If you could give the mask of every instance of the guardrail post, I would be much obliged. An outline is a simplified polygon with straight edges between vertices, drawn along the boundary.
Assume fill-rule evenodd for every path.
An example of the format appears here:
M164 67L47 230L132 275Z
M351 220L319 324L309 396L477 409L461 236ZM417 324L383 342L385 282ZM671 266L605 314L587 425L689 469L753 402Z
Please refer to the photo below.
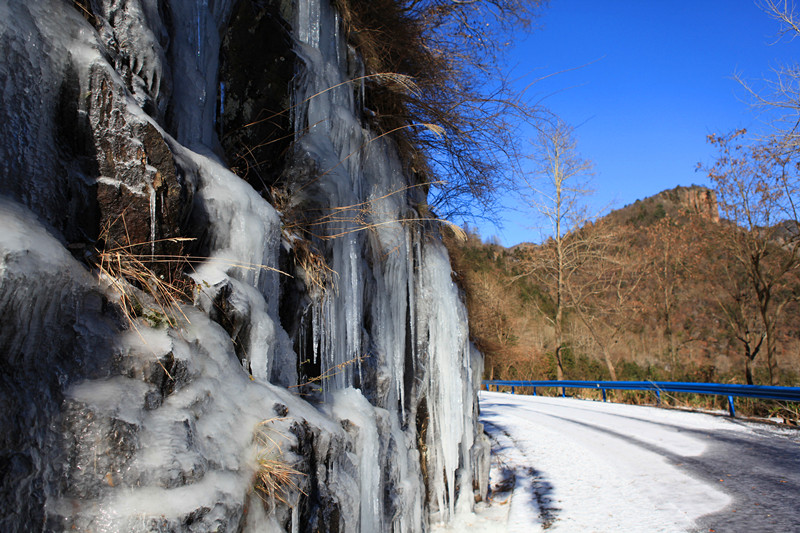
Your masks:
M605 402L607 401L606 396L606 390L604 387L602 390L602 398L603 402Z
M731 417L735 417L736 416L733 396L728 396L728 399L729 413Z
M512 395L515 394L515 386L511 386L511 391Z
M536 387L533 387L533 395L536 396L537 396L537 392Z
M660 391L661 390L655 389L655 391L657 398L657 405L659 405L661 404L661 400Z

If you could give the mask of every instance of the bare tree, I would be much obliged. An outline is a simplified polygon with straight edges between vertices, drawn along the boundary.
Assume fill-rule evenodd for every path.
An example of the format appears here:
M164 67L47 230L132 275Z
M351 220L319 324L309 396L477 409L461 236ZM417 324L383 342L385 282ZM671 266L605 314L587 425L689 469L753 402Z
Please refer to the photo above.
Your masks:
M748 93L754 107L767 113L772 122L774 136L781 139L784 146L797 150L800 146L800 88L800 65L794 63L773 67L771 76L755 82L745 79L742 74L736 73L734 77ZM796 13L795 2L788 0L758 0L757 5L779 24L775 43L783 39L790 40L800 36L800 17Z
M640 257L632 255L630 248L623 245L620 237L600 223L586 226L580 231L586 242L587 259L584 263L582 269L574 274L566 285L572 307L581 323L585 326L595 344L598 348L612 380L616 380L617 376L611 353L611 348L625 331L633 313L641 309L637 299L641 281L645 278L647 270L645 262ZM593 232L594 236L588 237L587 232Z
M532 211L540 214L549 225L549 238L542 246L530 248L524 275L532 277L548 292L553 304L550 309L542 309L544 316L554 327L554 351L558 381L564 378L562 351L564 347L564 312L572 306L569 287L576 275L596 251L592 238L594 233L580 231L590 220L585 202L586 196L591 193L585 183L593 165L578 154L572 128L560 120L555 119L540 126L531 159L536 167L530 176L524 176L519 191L521 198Z
M799 296L790 283L800 267L800 226L796 207L800 197L797 162L789 139L774 137L755 144L743 144L746 131L740 130L728 136L710 136L708 140L719 149L718 160L708 170L709 176L715 184L722 211L731 224L723 224L721 244L730 259L737 266L728 270L729 288L727 292L734 302L723 305L728 318L744 347L747 359L752 363L764 342L770 383L776 383L775 358L777 347L776 330L786 306ZM748 302L753 302L762 330L752 338L751 325L746 319ZM741 295L741 284L744 280L747 284L751 298ZM744 279L736 278L737 271Z
M749 294L741 291L741 282L732 271L721 279L728 280L727 301L721 304L726 319L745 350L748 381L752 381L752 363L760 351L765 351L770 382L775 382L776 328L788 303L797 298L797 292L786 285L798 268L798 238L800 234L798 223L797 203L800 198L798 171L800 161L800 66L792 64L774 68L772 77L754 84L737 74L736 78L749 93L754 106L764 111L771 120L772 129L757 142L744 143L745 130L725 136L710 136L708 140L719 149L718 161L708 170L717 187L725 214L734 224L729 226L727 243L730 254L737 263L749 287ZM796 15L794 2L787 0L759 0L758 5L780 25L776 41L800 37L800 18ZM760 332L756 330L748 309L754 306L757 311Z
M721 285L723 290L722 295L716 295L715 299L725 321L736 340L740 343L744 353L746 383L750 385L754 384L753 369L753 364L760 351L766 337L766 332L763 328L763 323L760 319L747 276L736 270L741 270L741 265L734 262L720 261L715 264L717 283Z
M658 319L663 325L663 331L667 341L671 371L675 372L679 364L677 327L675 316L676 312L687 298L697 299L697 295L686 294L684 286L692 274L693 266L697 264L695 256L696 248L691 233L696 230L697 221L690 217L679 223L670 216L666 216L648 228L646 245L644 245L643 254L649 264L649 275L655 284L651 302L657 313ZM689 341L696 339L690 337Z

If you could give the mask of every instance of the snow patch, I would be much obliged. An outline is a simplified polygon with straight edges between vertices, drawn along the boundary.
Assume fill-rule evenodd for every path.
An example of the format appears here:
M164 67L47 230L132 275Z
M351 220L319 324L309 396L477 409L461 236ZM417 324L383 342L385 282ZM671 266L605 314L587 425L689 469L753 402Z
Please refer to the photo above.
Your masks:
M698 517L721 510L731 502L731 497L716 488L689 475L667 457L694 457L706 449L696 438L682 434L681 429L719 429L748 431L710 416L635 406L556 398L537 397L481 392L481 418L495 442L496 450L507 466L517 472L517 486L512 497L507 525L509 531L530 531L531 522L538 524L538 530L557 531L611 531L638 530L670 532L691 530Z

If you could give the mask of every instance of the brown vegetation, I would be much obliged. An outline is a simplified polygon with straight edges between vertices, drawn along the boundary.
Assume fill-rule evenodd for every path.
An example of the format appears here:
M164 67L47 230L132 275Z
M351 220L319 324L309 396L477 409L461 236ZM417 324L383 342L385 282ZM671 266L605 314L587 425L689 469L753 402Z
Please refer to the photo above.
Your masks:
M99 247L91 258L91 262L118 300L118 304L125 326L135 328L136 317L142 317L154 326L175 326L180 318L188 321L181 308L181 304L190 301L193 294L193 284L189 278L183 275L183 270L189 267L189 256L182 254L158 254L154 252L157 245L167 242L179 245L194 239L184 238L173 238L154 241L134 242L128 236L124 213L118 220L108 224L100 235ZM114 238L112 228L117 224L123 228L120 241Z
M791 153L794 149L785 145L783 138L766 143L743 144L744 129L726 137L711 136L709 141L721 151L717 161L708 171L721 197L723 210L730 221L719 234L719 244L728 258L720 275L727 294L720 304L729 323L745 351L748 383L753 383L751 365L763 345L770 382L776 383L777 328L788 305L794 303L800 296L795 284L800 270L800 228L796 203L798 199L796 166Z
M284 457L279 439L286 439L279 432L271 427L272 423L280 419L269 419L261 422L255 427L254 442L256 446L256 460L257 468L254 478L254 489L267 508L274 507L278 501L285 505L291 505L289 499L292 494L305 493L298 484L304 474L293 467Z
M747 367L754 383L799 385L800 318L796 302L787 302L773 327L775 347L772 378L766 357L748 360L726 314L730 296L724 271L742 273L736 259L722 243L723 233L742 229L724 220L717 222L707 213L699 214L689 205L665 205L651 198L614 212L575 233L584 240L590 232L603 236L604 244L575 271L569 308L564 311L562 361L565 379L594 379L651 380L747 382ZM465 242L448 241L454 270L463 289L470 316L470 329L473 339L486 356L486 379L555 379L557 375L552 320L556 307L552 287L545 286L545 278L525 275L536 263L538 258L556 245L552 239L541 245L522 244L508 250L497 244L484 244L473 230ZM776 283L775 290L787 296L800 281L794 270ZM790 252L773 244L770 253L784 257ZM751 307L754 319L758 320L758 307Z

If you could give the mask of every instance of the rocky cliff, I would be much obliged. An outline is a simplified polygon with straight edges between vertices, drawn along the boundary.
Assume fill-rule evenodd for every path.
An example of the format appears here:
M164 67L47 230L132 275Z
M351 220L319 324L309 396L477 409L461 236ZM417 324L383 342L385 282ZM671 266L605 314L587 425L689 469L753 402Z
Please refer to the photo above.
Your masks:
M631 224L637 227L646 227L668 216L674 219L682 219L688 216L698 217L714 222L720 222L719 207L715 191L701 186L693 185L688 187L680 186L667 190L625 206L606 215L605 219L613 224Z
M362 119L364 66L342 37L339 18L327 0L28 0L0 0L0 227L0 454L2 531L421 531L470 507L486 485L487 444L477 424L475 394L483 362L467 338L466 318L436 226L414 209L425 204L423 190L414 185L390 137L374 135Z
M653 198L657 201L667 201L687 213L699 215L714 222L718 222L720 218L719 213L719 207L715 191L697 185L688 187L679 186L674 189L661 192Z

